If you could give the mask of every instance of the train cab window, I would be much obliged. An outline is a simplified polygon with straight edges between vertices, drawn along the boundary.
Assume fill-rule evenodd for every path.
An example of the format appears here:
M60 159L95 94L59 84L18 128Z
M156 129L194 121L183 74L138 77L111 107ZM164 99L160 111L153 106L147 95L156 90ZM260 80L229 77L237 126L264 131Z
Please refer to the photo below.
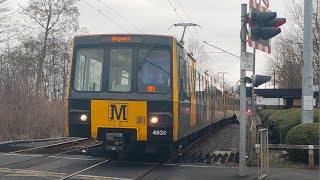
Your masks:
M165 50L158 50L154 49L150 51L150 49L145 49L141 48L139 52L139 61L140 65L138 65L139 69L138 76L138 91L140 92L155 93L164 93L169 91L170 90L171 82L171 71L170 60L171 60L169 51Z
M114 92L130 92L131 90L131 84L132 70L133 50L128 48L115 48L110 50L110 56L109 77L109 91Z
M102 83L101 79L102 75L103 51L103 49L81 49L77 51L76 59L75 72L74 88L78 91L101 91Z

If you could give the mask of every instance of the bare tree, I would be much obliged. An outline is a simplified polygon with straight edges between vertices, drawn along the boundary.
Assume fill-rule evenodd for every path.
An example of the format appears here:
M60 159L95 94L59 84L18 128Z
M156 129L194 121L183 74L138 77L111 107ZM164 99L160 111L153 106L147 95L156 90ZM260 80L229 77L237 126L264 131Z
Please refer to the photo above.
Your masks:
M10 9L8 4L8 0L0 0L0 43L2 43L7 41L12 37L13 29L13 25L11 21L11 17L13 13Z
M198 63L201 63L207 59L207 55L205 53L205 48L202 42L198 40L194 39L189 39L187 47L188 52L192 54L195 59L196 59Z
M304 5L302 0L290 0L287 4L287 9L288 15L287 19L289 19L288 23L284 25L287 27L280 37L276 41L273 45L274 47L272 56L268 58L269 60L269 74L276 73L276 81L280 89L281 88L301 88L302 84L303 51L303 29L304 31L303 22L304 17L303 10ZM318 33L320 28L318 17L320 12L317 11L318 7L320 4L320 0L315 0L313 6L313 50L314 54L313 54L314 80L314 84L318 84L319 68L319 41L318 43L319 35Z
M53 32L58 33L64 32L70 30L76 31L78 28L78 17L79 13L77 7L75 6L76 0L29 0L29 5L25 8L24 13L31 19L36 23L36 25L42 27L42 46L40 55L38 59L37 66L36 92L38 95L42 90L40 89L45 87L42 83L44 78L43 73L43 66L45 59L47 55L47 48L49 35L53 33Z
M0 52L0 140L17 139L36 138L58 136L64 136L64 110L65 91L67 84L67 73L69 68L69 64L71 49L71 39L74 35L86 30L84 29L78 30L78 10L75 6L76 0L29 0L29 4L25 7L21 7L23 10L21 16L29 18L24 20L28 25L22 24L16 27L21 30L21 35L14 39L6 39ZM4 37L1 30L8 21L2 21L1 17L9 10L6 5L7 0L0 0L0 38Z

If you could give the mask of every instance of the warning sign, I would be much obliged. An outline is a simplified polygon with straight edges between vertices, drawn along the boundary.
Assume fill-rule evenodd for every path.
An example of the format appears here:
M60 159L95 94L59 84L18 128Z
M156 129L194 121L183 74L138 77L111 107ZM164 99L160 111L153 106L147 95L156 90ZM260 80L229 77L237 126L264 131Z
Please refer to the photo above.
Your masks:
M256 96L256 104L259 105L264 105L263 98L263 96Z

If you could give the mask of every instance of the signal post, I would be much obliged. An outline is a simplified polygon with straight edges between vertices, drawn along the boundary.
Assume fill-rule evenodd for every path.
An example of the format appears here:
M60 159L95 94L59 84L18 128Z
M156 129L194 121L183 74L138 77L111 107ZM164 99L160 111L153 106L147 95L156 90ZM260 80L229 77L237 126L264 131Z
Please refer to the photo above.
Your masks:
M250 47L254 48L254 53L256 48L257 49L270 54L271 50L270 39L278 35L281 31L280 26L286 23L286 18L276 18L277 16L276 12L272 12L266 8L269 7L269 0L263 0L266 7L263 7L260 0L260 4L252 0L249 0L249 8L250 12L247 15L247 4L241 4L241 61L245 60L245 55L250 53L246 52L246 24L249 23L249 32L248 43ZM239 176L246 176L246 168L245 164L246 150L246 81L252 83L252 88L254 92L254 88L271 80L271 76L259 75L255 75L255 63L253 60L252 68L253 74L252 79L247 77L246 76L246 68L243 68L242 63L240 66L240 115L240 127L239 150ZM255 112L254 111L254 97L252 92L252 98L251 102L252 104L251 111ZM255 118L255 114L253 114L253 118Z
M239 149L239 175L241 176L245 176L246 174L245 158L246 146L246 87L245 83L246 71L241 68L240 69L240 122L240 128ZM241 4L241 54L245 52L246 52L246 33L247 13L247 4Z

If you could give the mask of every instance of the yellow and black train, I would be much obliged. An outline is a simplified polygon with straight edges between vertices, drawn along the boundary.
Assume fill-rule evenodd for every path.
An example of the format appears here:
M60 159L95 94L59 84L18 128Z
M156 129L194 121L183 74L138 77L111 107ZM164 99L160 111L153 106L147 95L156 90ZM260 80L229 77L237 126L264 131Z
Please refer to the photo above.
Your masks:
M70 74L67 101L67 117L66 130L68 136L86 137L104 142L102 147L108 151L114 151L125 154L130 151L132 147L140 146L147 152L153 153L164 147L173 152L178 145L183 143L189 137L206 128L210 128L214 124L223 119L234 117L239 108L239 98L234 94L223 90L217 82L206 73L201 73L197 70L196 61L191 55L187 53L181 44L173 36L120 34L122 35L100 35L78 36L74 37L73 41Z

